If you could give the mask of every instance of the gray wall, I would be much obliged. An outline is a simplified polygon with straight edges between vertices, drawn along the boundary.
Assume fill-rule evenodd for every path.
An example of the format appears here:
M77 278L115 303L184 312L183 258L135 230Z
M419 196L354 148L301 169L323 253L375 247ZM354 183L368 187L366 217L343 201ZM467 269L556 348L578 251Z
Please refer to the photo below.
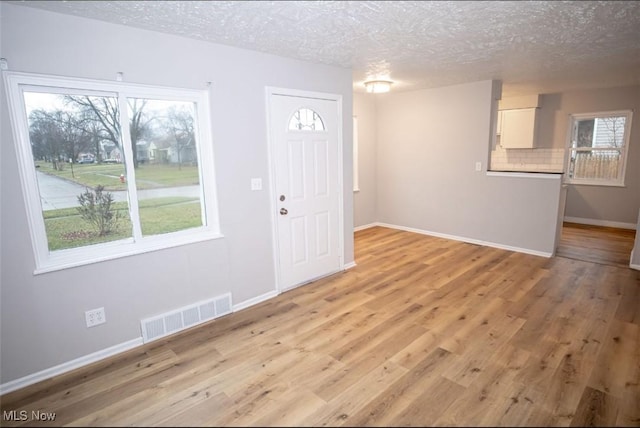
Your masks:
M567 132L570 114L600 112L616 110L633 109L634 113L629 145L629 151L626 170L625 187L570 185L568 190L565 216L608 222L616 222L634 225L637 219L638 210L640 206L640 116L640 86L596 89L550 94L544 94L541 98L540 125L538 131L540 147L565 148L567 143Z
M497 82L485 81L441 88L407 92L382 94L376 100L377 146L377 202L378 222L546 253L554 253L561 179L530 178L487 176L486 169L489 149L492 138L492 110L495 115L499 93L496 89ZM475 171L475 164L482 161L482 172Z
M354 227L369 225L377 221L376 200L376 157L377 153L376 142L376 120L375 95L366 93L353 93L353 113L358 119L358 148L359 157L358 161L359 175L359 191L354 193Z
M140 337L140 319L231 291L235 305L275 290L269 191L251 192L251 177L263 177L265 189L269 189L265 86L272 86L341 94L343 98L345 263L353 262L352 129L352 79L350 70L314 64L147 31L48 12L1 2L0 56L8 58L10 70L112 80L122 71L125 81L168 86L202 88L208 80L212 82L212 129L223 239L190 245L34 276L35 265L29 235L5 93L0 94L1 146L1 290L1 382L5 383L51 367ZM85 327L84 310L103 306L106 311L107 324L90 329Z
M636 269L640 269L640 211L639 209L638 217L634 247L632 253L632 258L630 264Z

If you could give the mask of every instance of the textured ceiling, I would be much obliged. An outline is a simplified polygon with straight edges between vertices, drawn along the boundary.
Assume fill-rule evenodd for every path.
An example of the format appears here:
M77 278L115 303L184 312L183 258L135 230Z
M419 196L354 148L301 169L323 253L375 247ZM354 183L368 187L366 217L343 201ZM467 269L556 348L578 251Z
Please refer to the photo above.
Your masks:
M388 77L395 82L393 90L418 89L488 79L503 79L505 95L554 92L559 90L640 84L640 2L634 1L450 1L143 1L29 1L12 3L142 28L314 62L353 68L354 90L361 90L365 78Z

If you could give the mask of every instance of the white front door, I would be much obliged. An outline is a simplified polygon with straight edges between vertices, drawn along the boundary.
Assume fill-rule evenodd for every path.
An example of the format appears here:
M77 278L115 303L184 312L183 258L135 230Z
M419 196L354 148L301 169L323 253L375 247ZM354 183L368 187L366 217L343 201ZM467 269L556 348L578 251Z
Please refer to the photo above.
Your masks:
M341 269L340 238L340 201L341 193L339 128L341 124L339 104L337 100L309 98L271 93L269 99L272 165L274 182L273 191L275 214L276 256L280 291L286 290L337 271Z

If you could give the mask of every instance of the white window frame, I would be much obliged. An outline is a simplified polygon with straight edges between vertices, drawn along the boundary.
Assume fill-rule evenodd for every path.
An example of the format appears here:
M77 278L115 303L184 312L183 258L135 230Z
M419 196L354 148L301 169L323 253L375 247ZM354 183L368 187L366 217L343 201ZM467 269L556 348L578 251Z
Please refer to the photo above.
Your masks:
M628 154L633 112L632 110L619 110L617 111L612 111L589 113L571 114L569 117L569 124L567 134L567 144L565 164L566 165L565 184L602 186L625 187L624 183ZM608 180L602 179L587 179L573 178L569 176L571 164L571 155L573 151L585 151L612 150L609 148L602 148L590 149L586 148L578 149L573 148L572 142L576 121L606 117L620 117L625 116L625 127L623 139L623 146L620 150L621 162L617 178ZM594 123L594 137L598 126Z
M16 72L4 72L4 79L23 193L36 265L34 275L83 265L224 237L220 232L210 119L209 90L174 88L127 83ZM99 93L118 97L120 106L122 143L127 173L129 210L133 228L132 237L125 239L61 250L49 251L36 174L29 136L28 121L23 93L37 87L43 87L48 93L50 88L60 88L64 90L80 90L89 94ZM131 97L196 102L197 146L199 163L201 208L204 226L158 235L142 236L139 219L137 193L134 177L133 159L129 131L128 111L126 99Z

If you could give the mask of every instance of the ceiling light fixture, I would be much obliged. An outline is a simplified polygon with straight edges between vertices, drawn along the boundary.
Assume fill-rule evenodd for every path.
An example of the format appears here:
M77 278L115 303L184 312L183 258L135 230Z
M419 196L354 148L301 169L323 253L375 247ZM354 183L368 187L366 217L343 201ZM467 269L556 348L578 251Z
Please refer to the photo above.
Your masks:
M364 84L368 93L380 93L389 92L390 87L393 82L386 80L373 80L364 82Z

